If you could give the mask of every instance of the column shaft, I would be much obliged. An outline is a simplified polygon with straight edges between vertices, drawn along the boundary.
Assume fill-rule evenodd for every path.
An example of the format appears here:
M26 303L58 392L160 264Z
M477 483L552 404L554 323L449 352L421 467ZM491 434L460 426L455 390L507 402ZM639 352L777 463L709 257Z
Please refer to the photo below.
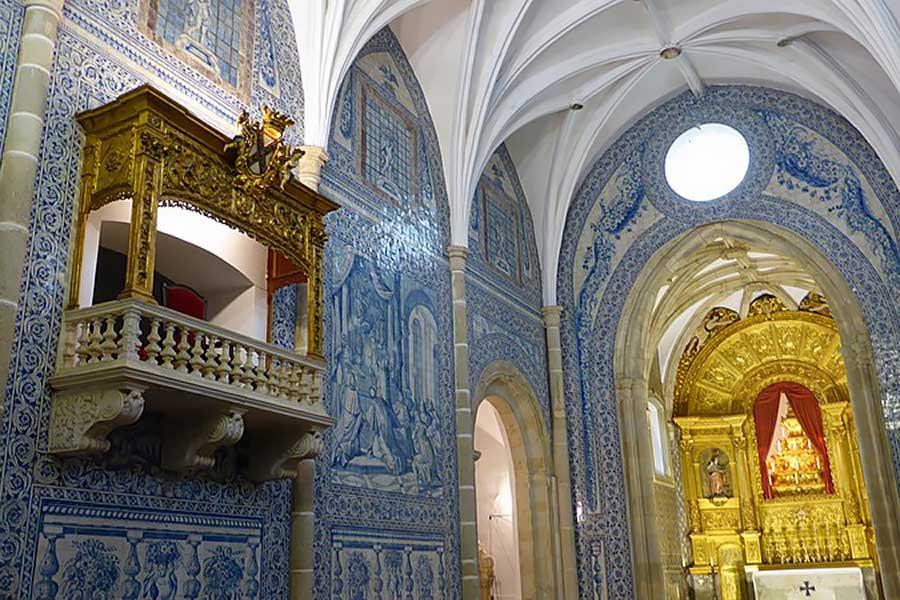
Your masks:
M305 600L313 598L313 590L314 574L313 570L314 516L314 495L315 459L306 459L299 462L297 475L294 480L293 493L293 503L291 517L291 550L290 554L291 600Z
M474 416L472 410L469 385L468 346L468 331L465 282L465 269L468 252L466 248L452 245L448 250L450 263L453 310L456 418L460 523L460 545L462 577L462 600L478 600L480 592L479 581L477 521L473 445Z
M555 479L558 529L559 562L561 571L558 575L563 599L573 599L578 597L578 583L575 550L573 507L573 500L569 467L567 417L565 403L560 330L561 307L557 306L543 307L543 311L547 348L550 398L552 409L552 456Z
M315 475L315 458L308 458L299 462L297 475L294 481L292 513L290 566L291 574L291 600L305 600L313 598L314 575L313 552L315 521L314 515L315 495L314 485ZM303 146L304 154L295 171L295 175L301 182L314 190L318 189L321 170L328 158L324 149L314 146ZM297 324L312 317L310 301L297 303ZM314 324L307 321L307 344L313 344L312 335ZM313 289L316 278L312 278L308 286L313 292L312 301L316 301L315 296L320 291Z
M24 0L25 12L2 157L0 161L0 253L4 257L0 264L0 365L0 390L5 390L10 365L13 333L21 280L29 234L29 219L33 200L39 150L43 128L54 53L63 0Z

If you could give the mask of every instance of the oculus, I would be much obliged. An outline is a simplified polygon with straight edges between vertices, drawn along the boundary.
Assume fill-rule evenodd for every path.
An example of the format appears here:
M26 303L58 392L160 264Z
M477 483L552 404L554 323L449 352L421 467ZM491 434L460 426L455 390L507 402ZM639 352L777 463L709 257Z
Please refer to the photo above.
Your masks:
M665 176L670 187L682 197L688 200L699 202L711 201L726 195L737 187L743 180L748 170L750 156L749 147L743 135L733 128L719 123L706 123L691 128L677 137L668 150L665 161Z

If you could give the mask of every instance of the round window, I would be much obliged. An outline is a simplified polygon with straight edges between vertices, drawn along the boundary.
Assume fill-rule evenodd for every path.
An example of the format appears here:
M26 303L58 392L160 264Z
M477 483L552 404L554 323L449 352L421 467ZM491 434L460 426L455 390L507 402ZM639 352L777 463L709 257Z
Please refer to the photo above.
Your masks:
M708 123L693 127L680 135L671 145L665 158L665 175L668 183L673 190L685 199L701 202L717 199L729 193L741 183L749 168L749 147L743 135L732 127L717 123Z

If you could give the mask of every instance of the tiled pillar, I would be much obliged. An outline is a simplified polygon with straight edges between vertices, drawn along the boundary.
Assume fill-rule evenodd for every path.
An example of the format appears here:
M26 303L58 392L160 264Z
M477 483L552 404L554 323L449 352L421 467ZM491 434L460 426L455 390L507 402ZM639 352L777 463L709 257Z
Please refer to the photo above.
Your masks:
M550 397L552 409L552 455L556 486L559 529L559 541L563 596L566 600L578 598L578 584L576 565L573 515L573 499L571 487L569 467L567 419L565 404L560 331L561 306L547 306L542 309L546 334Z
M304 151L304 155L300 159L294 172L297 178L302 183L313 190L317 190L321 180L321 170L327 161L329 157L325 149L317 146L301 146L300 149Z
M63 0L24 0L25 12L2 157L0 161L0 257L0 332L0 378L0 390L5 390L10 362L14 324L28 236L29 218L33 199L37 166L58 27L62 14ZM0 395L0 408L3 400Z
M299 462L297 476L294 480L291 539L291 600L305 600L313 598L314 573L313 550L315 521L314 516L314 499L315 461L316 449L309 457ZM321 181L321 169L328 160L328 156L324 149L316 146L301 146L305 154L298 163L294 173L301 183L316 191ZM298 301L296 310L306 312L306 304ZM296 322L300 322L304 315L298 313Z
M478 549L473 443L474 417L472 411L469 384L466 295L465 290L465 270L468 250L460 246L450 246L448 250L451 274L454 338L456 417L460 524L460 545L462 576L462 600L478 600L480 592L479 584Z

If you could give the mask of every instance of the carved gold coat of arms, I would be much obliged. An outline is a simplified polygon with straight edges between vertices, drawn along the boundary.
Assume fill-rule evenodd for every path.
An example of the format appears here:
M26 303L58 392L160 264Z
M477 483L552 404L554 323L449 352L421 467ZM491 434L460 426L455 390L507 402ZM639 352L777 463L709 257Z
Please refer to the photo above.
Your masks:
M295 123L291 118L264 105L262 124L252 120L245 110L239 117L238 124L241 128L241 133L225 147L226 151L236 150L235 166L238 171L239 184L248 192L263 191L276 184L282 190L290 178L292 170L304 154L303 150L293 148L283 140L284 131Z

